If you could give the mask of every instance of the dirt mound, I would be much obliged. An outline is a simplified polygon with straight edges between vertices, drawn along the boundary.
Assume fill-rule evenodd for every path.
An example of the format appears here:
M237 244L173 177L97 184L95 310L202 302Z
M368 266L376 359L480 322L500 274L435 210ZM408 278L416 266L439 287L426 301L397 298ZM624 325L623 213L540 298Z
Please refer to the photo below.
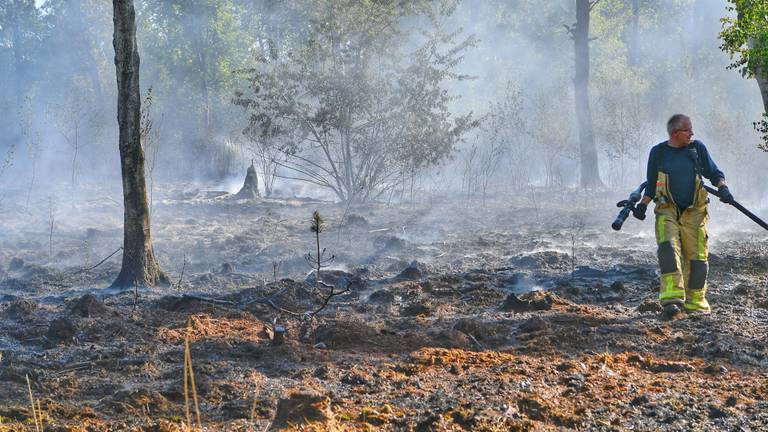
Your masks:
M423 277L425 272L422 265L416 261L413 261L394 278L397 280L418 280Z
M15 278L8 278L0 281L0 289L11 291L32 292L36 291L38 287L37 283L25 279Z
M474 341L470 339L468 334L456 329L443 329L435 331L429 333L430 341L436 347L448 348L449 349L454 348L463 349L476 348Z
M220 272L224 274L234 273L236 268L234 264L230 262L226 262L222 264Z
M354 214L350 214L344 219L343 223L344 225L351 226L366 227L370 225L366 218L360 215Z
M53 343L66 343L71 341L77 332L77 329L73 322L64 317L60 317L51 321L47 335L48 340Z
M319 325L315 332L315 337L318 342L324 342L329 348L336 349L342 349L357 346L378 336L378 331L363 322L357 321L335 320Z
M382 252L393 252L400 251L406 248L408 242L395 236L382 236L375 238L373 243L374 247Z
M373 292L369 297L369 301L373 303L382 304L390 304L394 302L395 298L394 294L392 294L389 290L383 289Z
M170 410L171 406L169 401L157 391L146 389L131 389L129 390L121 390L117 392L112 396L111 401L106 402L105 405L115 411L120 412L124 411L128 407L135 409L139 409L151 407L154 412L165 412Z
M106 305L91 294L85 294L70 305L69 309L69 313L83 317L96 317L109 315L111 311Z
M15 257L10 260L8 267L9 270L14 271L18 270L24 267L24 260L18 257Z
M24 268L24 277L28 279L49 280L57 280L61 279L61 274L59 271L50 268L32 264L26 264Z
M17 319L24 318L30 315L36 311L38 307L36 302L26 299L18 299L11 302L9 306L8 306L2 314L8 318Z
M480 340L486 340L498 338L500 334L503 334L506 330L506 328L495 323L491 323L472 318L466 318L458 320L452 328L465 334L470 335Z
M363 271L357 271L354 273L350 273L340 270L323 270L320 274L321 282L322 282L328 285L332 285L337 289L342 290L346 289L355 290L363 290L367 285L367 279L364 278L365 272ZM309 274L305 280L305 283L310 286L315 286L316 271L314 271Z
M660 314L663 310L658 300L652 299L647 299L637 307L638 312L643 313L649 313Z
M279 430L283 428L314 423L327 424L331 419L330 398L310 389L293 390L287 397L279 400L275 416L270 430Z
M313 308L316 302L320 300L319 295L313 292L314 287L307 286L305 283L294 281L289 279L285 279L279 282L277 294L272 297L275 304L281 307L298 313L302 313Z
M182 296L183 297L175 296L164 296L156 301L156 306L167 311L185 313L195 313L209 311L216 307L212 304L193 298Z
M413 303L409 304L403 307L401 311L401 316L407 317L424 316L428 316L432 315L434 308L429 302L425 301L420 301Z
M543 251L539 252L535 252L528 255L518 256L511 261L513 265L521 267L537 269L558 269L568 267L571 265L571 257L567 254L555 251Z
M500 307L500 310L510 312L525 312L545 310L551 309L554 302L553 296L549 293L543 294L539 292L531 292L519 297L515 293L510 293Z

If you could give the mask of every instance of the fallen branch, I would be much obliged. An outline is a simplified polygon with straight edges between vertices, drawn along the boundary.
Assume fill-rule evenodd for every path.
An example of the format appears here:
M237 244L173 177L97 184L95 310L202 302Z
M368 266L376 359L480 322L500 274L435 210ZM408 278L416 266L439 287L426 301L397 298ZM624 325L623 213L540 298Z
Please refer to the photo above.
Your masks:
M107 358L109 359L104 359L82 362L71 363L66 365L59 370L55 372L58 376L66 373L71 372L89 369L98 366L104 367L109 366L121 367L122 366L142 366L149 361L145 358Z
M319 284L327 288L330 287L330 291L328 295L323 299L324 301L322 305L319 308L312 312L309 312L310 315L315 316L327 306L331 299L336 296L344 294L350 291L349 287L351 286L352 282L350 281L345 289L339 292L335 292L335 285L330 285L318 280Z
M293 316L302 316L303 314L291 311L283 308L274 303L273 298L278 296L287 290L285 288L268 296L251 299L244 302L237 303L232 301L216 299L204 297L189 294L185 294L181 297L224 306L229 306L241 309L253 303L260 303L265 304L280 312Z
M114 255L121 250L123 250L123 246L120 246L119 248L105 258L95 265L89 268L82 269L75 272L75 274L79 274L81 273L90 271L96 268L105 262Z
M307 315L315 316L327 306L332 298L350 292L351 281L344 290L336 292L334 285L330 285L320 281L319 284L326 288L330 288L330 293L323 298L323 302L321 306L315 310L304 313L295 312L284 308L278 305L274 302L274 298L285 292L287 288L278 291L268 296L250 299L243 302L237 302L226 300L217 299L188 294L183 294L182 298L190 299L213 304L224 306L234 307L240 309L254 303L260 303L268 305L277 311L295 317L300 317Z
M236 307L240 305L232 301L223 300L203 297L198 296L189 294L182 294L182 298L195 300L210 303L229 306L234 306Z

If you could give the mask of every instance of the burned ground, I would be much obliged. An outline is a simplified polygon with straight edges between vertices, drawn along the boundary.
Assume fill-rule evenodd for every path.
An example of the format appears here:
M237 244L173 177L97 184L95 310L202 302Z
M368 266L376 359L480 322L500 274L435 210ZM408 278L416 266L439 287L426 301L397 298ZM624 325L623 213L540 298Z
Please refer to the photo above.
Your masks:
M713 314L688 316L669 322L660 320L655 292L657 277L651 224L628 221L624 231L612 232L610 201L601 209L561 205L567 196L540 202L529 200L490 203L487 209L453 200L425 205L373 204L353 207L303 199L235 200L219 194L168 194L152 208L155 246L165 271L173 277L175 286L122 292L106 288L118 272L119 255L91 269L120 245L119 213L108 203L70 210L89 218L59 225L50 245L44 216L7 210L0 241L0 430L34 430L26 378L40 404L45 430L182 430L185 420L183 374L185 336L189 339L203 425L210 430L244 431L283 427L310 430L761 430L768 427L766 336L768 261L764 235L749 227L713 236L710 283ZM323 283L350 291L335 297L313 320L304 314L323 305L304 256L314 248L308 219L315 208L326 218L328 229L321 234L322 247L335 256L332 266L320 275ZM271 340L276 325L286 327L285 344L275 345Z

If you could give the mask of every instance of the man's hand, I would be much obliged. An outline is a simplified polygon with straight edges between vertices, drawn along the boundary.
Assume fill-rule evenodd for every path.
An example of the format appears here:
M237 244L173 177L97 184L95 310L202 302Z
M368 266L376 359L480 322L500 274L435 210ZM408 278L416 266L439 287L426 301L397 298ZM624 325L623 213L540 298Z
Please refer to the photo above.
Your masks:
M732 204L735 202L734 198L729 189L727 185L722 185L718 188L718 192L720 197L720 201L728 204Z
M640 202L634 206L633 213L633 214L636 218L640 220L644 220L646 218L647 204Z

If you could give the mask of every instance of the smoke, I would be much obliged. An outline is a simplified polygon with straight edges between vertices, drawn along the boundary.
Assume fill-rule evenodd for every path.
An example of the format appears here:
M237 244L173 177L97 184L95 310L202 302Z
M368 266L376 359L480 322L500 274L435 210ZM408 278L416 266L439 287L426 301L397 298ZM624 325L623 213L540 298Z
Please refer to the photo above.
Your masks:
M719 48L720 18L727 13L724 2L716 0L681 0L673 2L641 2L637 40L637 65L631 66L627 47L630 40L631 2L599 2L591 14L591 100L602 179L611 188L627 190L642 182L649 148L667 138L664 125L669 115L682 111L692 117L697 138L703 141L726 176L737 198L758 208L765 208L768 157L755 148L759 139L751 126L763 110L755 83L726 68L731 60ZM111 10L108 4L73 1L34 2L36 7L16 16L26 36L16 45L10 13L0 16L0 80L5 84L0 91L3 113L0 159L14 146L13 162L0 179L5 208L43 202L51 194L63 201L93 199L92 185L108 186L108 197L120 201L120 175L116 125ZM465 53L457 69L475 79L446 83L446 90L455 96L451 110L456 116L472 111L477 118L491 114L515 90L521 98L520 122L494 135L486 126L468 134L453 158L420 173L416 188L422 192L454 193L469 184L487 184L486 194L529 194L531 189L567 188L578 184L578 147L572 88L574 61L573 42L566 28L575 22L574 2L500 1L464 0L444 23L447 30L459 31L458 40L474 35L480 41ZM251 157L240 139L248 114L231 103L234 92L246 88L243 77L232 72L253 65L253 55L268 48L287 56L275 42L290 29L307 29L300 0L277 9L269 2L232 1L232 10L224 11L204 2L190 2L175 10L168 2L137 2L143 92L152 87L155 151L147 150L154 163L153 182L157 185L199 181L233 193L239 188ZM326 192L292 180L278 179L275 195L334 198ZM505 141L497 168L480 175L482 155L501 135ZM411 52L419 43L417 36L403 51ZM477 148L476 161L470 161L473 146ZM397 200L408 194L385 194ZM403 26L420 22L404 20Z

